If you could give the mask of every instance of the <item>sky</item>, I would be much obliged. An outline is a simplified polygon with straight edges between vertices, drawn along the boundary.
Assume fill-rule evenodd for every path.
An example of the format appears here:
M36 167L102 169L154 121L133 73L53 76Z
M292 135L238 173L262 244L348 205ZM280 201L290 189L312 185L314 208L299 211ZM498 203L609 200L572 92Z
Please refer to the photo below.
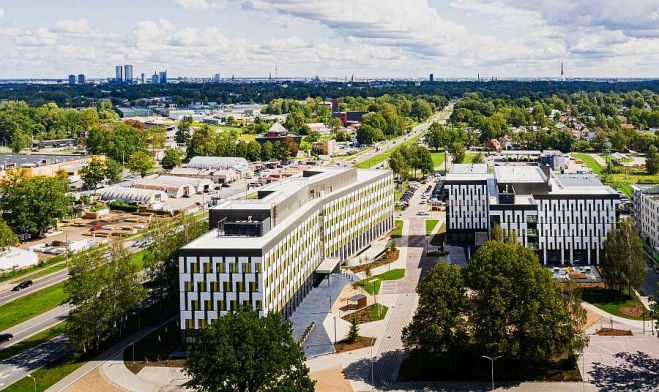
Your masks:
M561 60L565 65L565 77L659 77L659 0L251 0L84 0L0 0L0 78L64 78L68 75L82 73L90 77L112 77L116 64L134 64L134 75L167 69L170 76L209 77L214 74L257 77L276 76L360 78L399 77L426 77L432 72L436 78L469 77L559 77Z

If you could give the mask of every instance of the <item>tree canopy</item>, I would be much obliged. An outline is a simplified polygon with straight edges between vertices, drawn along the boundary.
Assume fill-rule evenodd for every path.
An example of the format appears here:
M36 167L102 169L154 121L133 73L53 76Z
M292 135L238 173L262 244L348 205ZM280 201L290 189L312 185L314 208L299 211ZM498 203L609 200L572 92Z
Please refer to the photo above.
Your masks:
M601 273L604 280L610 288L621 291L626 287L631 295L631 288L637 289L641 287L645 278L645 261L643 255L643 246L638 232L635 227L634 222L630 219L622 219L618 225L618 227L609 231L603 245L603 256L601 262Z

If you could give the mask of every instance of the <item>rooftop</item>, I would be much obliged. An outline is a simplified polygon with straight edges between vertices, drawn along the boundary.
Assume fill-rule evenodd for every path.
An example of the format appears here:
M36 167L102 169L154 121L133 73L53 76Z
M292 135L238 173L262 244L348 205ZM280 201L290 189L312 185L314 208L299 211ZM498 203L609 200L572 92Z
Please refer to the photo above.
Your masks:
M447 175L446 178L447 181L472 181L485 180L492 177L492 175L488 173L488 169L487 164L455 164Z
M61 155L39 154L0 154L0 165L5 166L10 165L14 165L18 167L25 166L38 166L78 160L88 158L88 156L80 155Z
M547 183L547 177L539 166L532 166L524 165L522 166L495 166L494 171L495 177L499 183Z

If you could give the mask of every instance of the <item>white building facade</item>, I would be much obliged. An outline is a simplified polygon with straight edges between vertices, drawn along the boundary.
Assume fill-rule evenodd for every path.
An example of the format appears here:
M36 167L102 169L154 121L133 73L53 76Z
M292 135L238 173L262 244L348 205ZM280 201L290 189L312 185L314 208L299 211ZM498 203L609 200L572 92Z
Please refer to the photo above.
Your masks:
M210 210L210 232L182 248L179 255L180 297L180 310L182 334L186 342L193 342L198 330L227 312L236 310L240 305L249 305L263 315L273 312L289 317L318 280L337 268L342 261L369 246L372 241L393 229L394 197L393 174L389 171L361 170L350 168L320 168L304 171L302 177L291 178L260 188L256 200L227 201Z
M637 227L643 239L654 249L659 249L659 186L655 185L639 184L632 185L633 195L633 212Z
M447 240L453 243L479 245L491 238L492 231L498 224L504 232L513 233L519 243L536 251L543 264L557 264L574 263L593 264L599 262L602 245L609 231L616 227L619 196L611 187L605 186L594 176L587 174L554 174L549 169L536 166L496 166L493 174L487 173L487 168L480 165L455 165L454 169L447 177L445 184L447 191Z

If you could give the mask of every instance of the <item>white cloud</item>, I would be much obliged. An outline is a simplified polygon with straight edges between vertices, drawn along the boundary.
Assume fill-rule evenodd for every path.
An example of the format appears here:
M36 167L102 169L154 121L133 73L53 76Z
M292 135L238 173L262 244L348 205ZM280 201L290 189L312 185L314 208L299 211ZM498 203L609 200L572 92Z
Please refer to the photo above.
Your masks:
M175 0L175 3L186 11L189 12L205 12L210 10L223 8L220 3L212 2L205 0Z
M17 45L22 46L41 46L52 45L57 42L57 34L47 29L43 28L39 28L33 31L23 31L20 35L16 35L14 38Z
M1 19L5 16L5 12L3 8L0 8L0 19Z
M72 34L85 34L91 32L91 28L87 19L82 18L80 19L73 19L61 20L56 22L53 31Z

